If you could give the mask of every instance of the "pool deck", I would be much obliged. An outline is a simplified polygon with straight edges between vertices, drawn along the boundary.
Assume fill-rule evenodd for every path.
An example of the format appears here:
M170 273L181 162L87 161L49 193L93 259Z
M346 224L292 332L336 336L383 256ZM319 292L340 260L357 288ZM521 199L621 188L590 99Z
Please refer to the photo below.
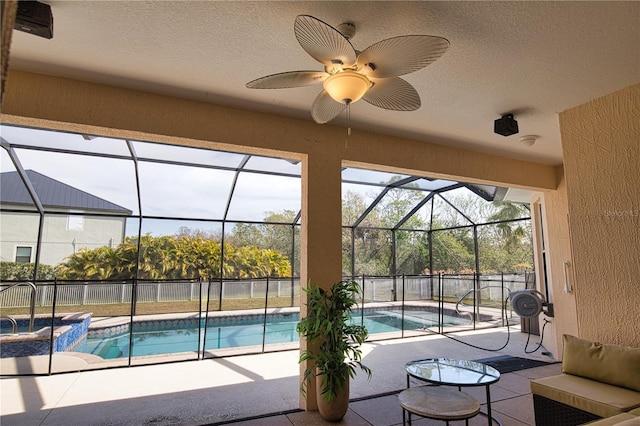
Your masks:
M18 425L202 425L230 423L247 426L324 424L316 412L302 412L298 410L299 402L297 349L279 352L165 364L27 377L5 377L0 380L1 404L0 422L3 426ZM533 425L533 406L528 383L530 378L558 374L561 366L542 354L544 347L532 354L524 353L527 335L520 332L520 327L512 326L509 345L497 352L476 349L440 335L435 335L369 342L363 346L363 362L373 370L373 377L369 382L362 373L352 382L350 411L340 424L355 425L395 425L403 422L395 393L406 387L405 363L412 360L437 357L468 359L482 359L504 355L547 361L549 365L505 374L491 387L494 412L504 425ZM456 338L478 346L496 349L504 345L507 338L507 328L455 333ZM91 360L67 354L55 354L55 364L66 370L83 370ZM469 393L484 403L483 389L473 388ZM535 349L540 338L532 335L528 350ZM471 425L487 424L485 417L472 418ZM40 359L25 359L37 370ZM423 419L413 423L423 425L433 424Z

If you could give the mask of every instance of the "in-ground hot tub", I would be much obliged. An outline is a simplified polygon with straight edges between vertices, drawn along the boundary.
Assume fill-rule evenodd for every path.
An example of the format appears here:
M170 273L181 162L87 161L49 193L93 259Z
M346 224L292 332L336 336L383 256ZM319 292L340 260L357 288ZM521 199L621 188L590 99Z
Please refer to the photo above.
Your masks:
M0 338L0 358L32 356L37 355L47 355L50 351L50 342L52 335L52 321L51 316L41 315L35 315L33 332L28 332L29 316L21 315L12 317L18 323L18 333L12 333L10 321L1 321L2 331ZM53 320L53 352L71 351L87 334L89 325L91 321L91 313L71 313L56 315Z

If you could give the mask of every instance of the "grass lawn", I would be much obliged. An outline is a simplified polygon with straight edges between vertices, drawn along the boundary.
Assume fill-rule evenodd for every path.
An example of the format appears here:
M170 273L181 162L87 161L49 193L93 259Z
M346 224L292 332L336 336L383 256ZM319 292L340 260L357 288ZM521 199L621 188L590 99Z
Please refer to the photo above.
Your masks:
M94 317L113 316L130 316L131 304L126 303L124 304L75 305L64 305L56 307L56 312L92 312ZM136 311L136 315L158 314L184 312L198 312L200 304L196 301L158 302L137 304ZM222 305L222 309L220 309L217 301L210 301L210 311L224 310L226 311L248 309L264 309L265 302L265 298L254 298L250 299L224 299ZM291 297L275 297L268 300L268 308L283 307L291 306ZM17 315L29 315L29 308L22 307L20 308L0 308L0 316ZM36 307L36 314L51 314L51 306L46 307ZM299 306L298 298L294 299L295 306ZM205 310L206 306L203 305L202 309Z

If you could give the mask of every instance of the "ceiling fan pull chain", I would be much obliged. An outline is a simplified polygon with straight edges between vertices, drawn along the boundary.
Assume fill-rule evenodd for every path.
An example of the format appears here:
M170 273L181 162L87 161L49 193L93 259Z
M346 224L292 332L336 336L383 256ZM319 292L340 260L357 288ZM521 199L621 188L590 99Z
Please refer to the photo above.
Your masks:
M347 105L347 135L345 139L345 148L348 148L348 138L351 134L350 117L350 102L348 102Z

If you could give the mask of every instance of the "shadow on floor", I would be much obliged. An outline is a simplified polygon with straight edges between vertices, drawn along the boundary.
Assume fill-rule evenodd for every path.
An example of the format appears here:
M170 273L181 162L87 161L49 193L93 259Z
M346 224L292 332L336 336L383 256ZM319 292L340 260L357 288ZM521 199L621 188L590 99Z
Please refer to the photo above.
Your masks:
M493 416L498 420L492 422L493 425L516 426L535 425L532 396L529 383L531 379L559 374L561 367L560 363L536 363L537 367L522 369L501 375L500 381L491 386L491 395ZM397 395L401 390L368 397L351 400L347 414L337 425L357 426L393 426L402 424L402 410L398 402ZM229 425L242 426L310 426L327 424L317 412L307 412L298 410L251 418L215 423L207 426ZM482 403L481 413L486 413L486 396L484 386L473 388L464 388L466 392ZM421 426L434 425L444 425L442 421L419 418L414 417L412 424ZM469 420L469 426L484 425L490 424L485 414L481 414ZM451 425L464 425L464 421L455 422L451 421Z

